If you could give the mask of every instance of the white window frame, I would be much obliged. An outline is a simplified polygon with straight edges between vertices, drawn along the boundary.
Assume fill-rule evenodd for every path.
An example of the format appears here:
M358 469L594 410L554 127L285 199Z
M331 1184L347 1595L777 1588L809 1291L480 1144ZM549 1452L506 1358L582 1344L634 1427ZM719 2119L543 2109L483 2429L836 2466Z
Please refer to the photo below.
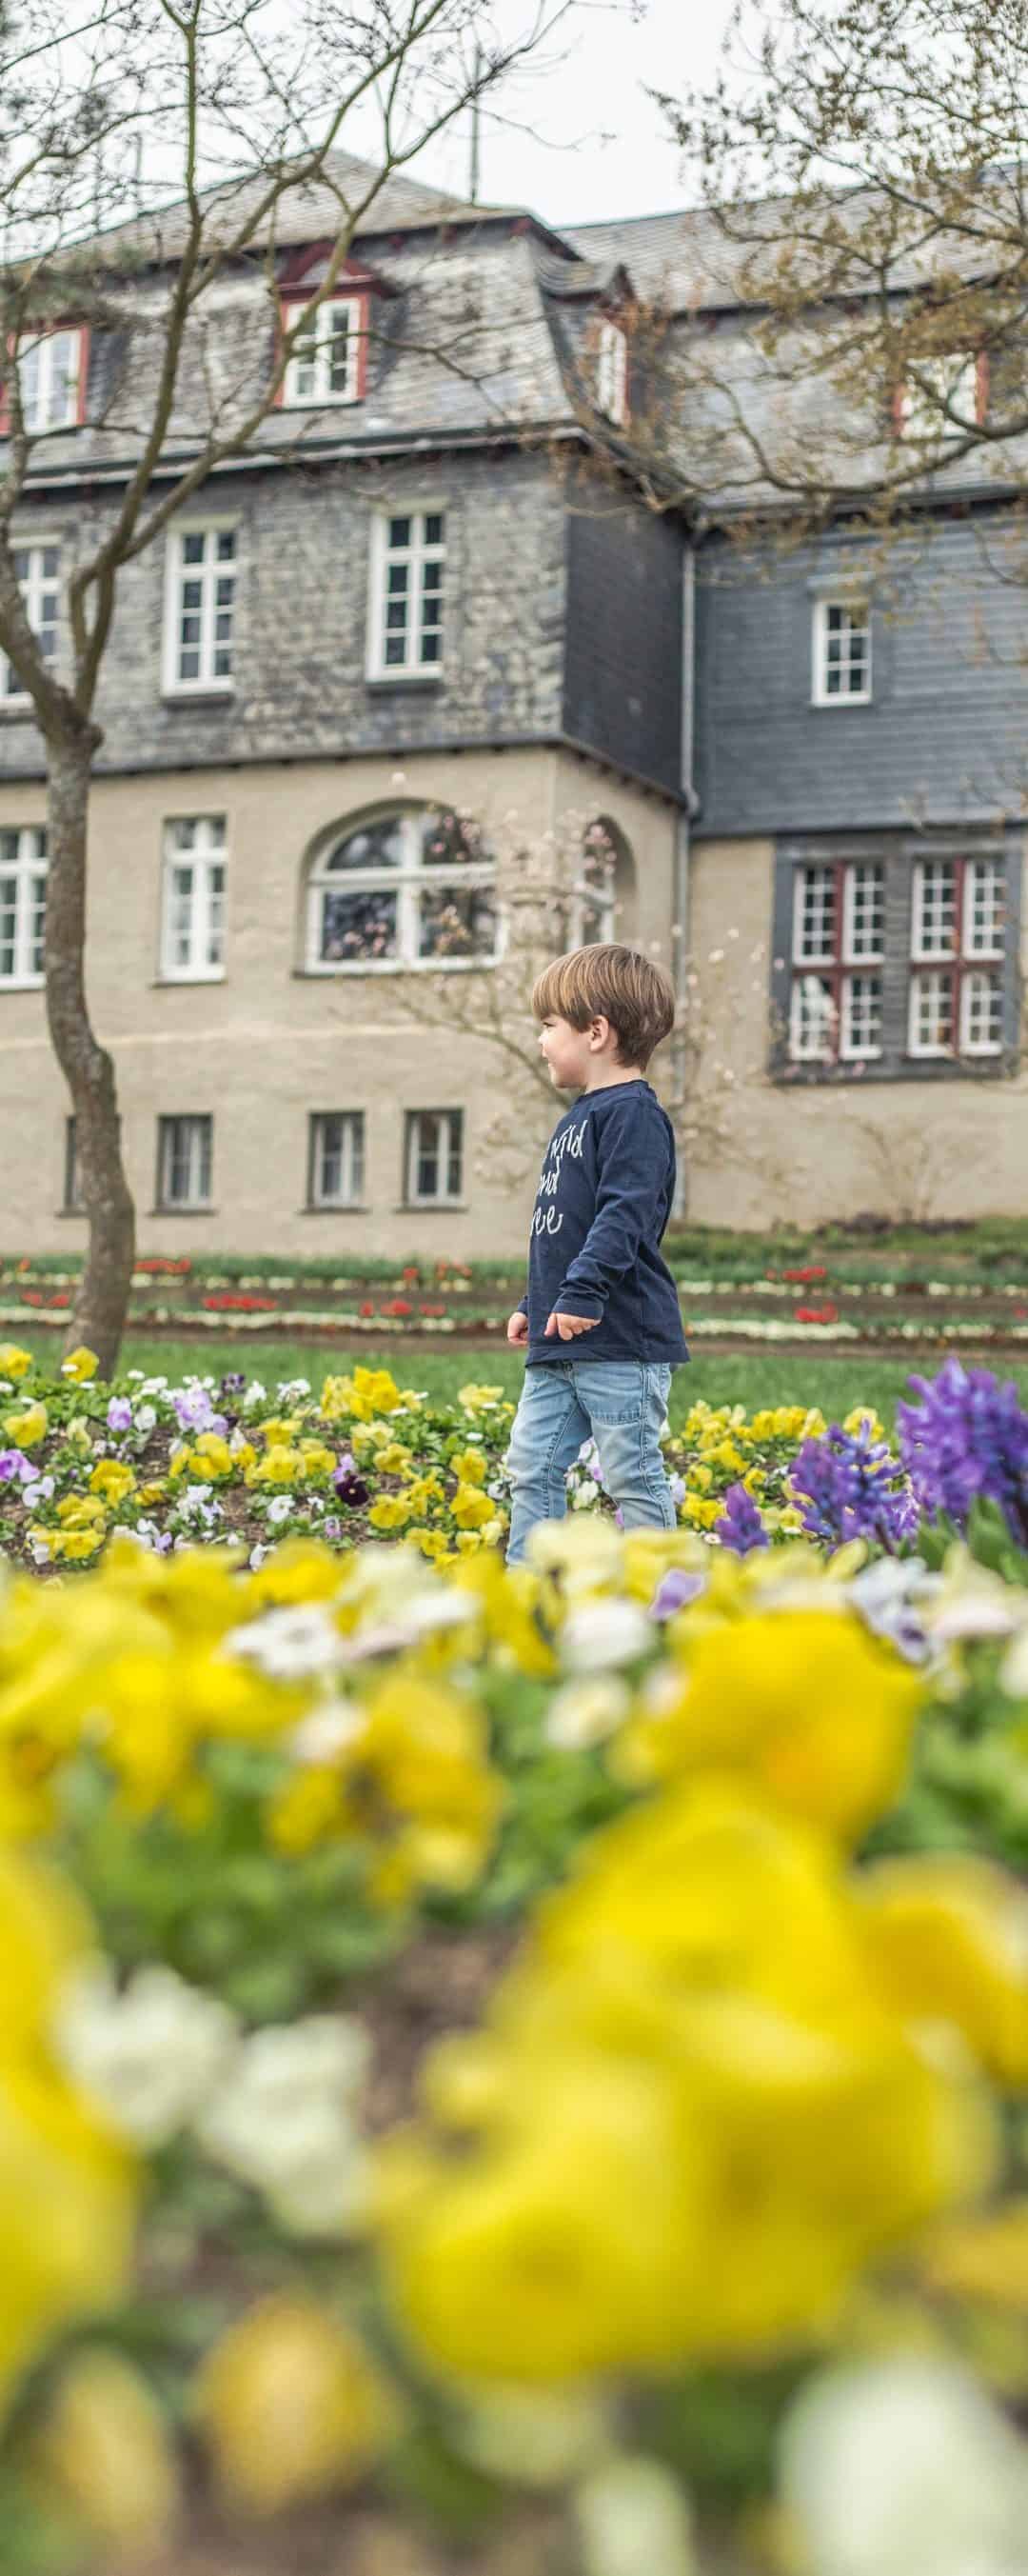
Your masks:
M34 532L31 539L11 538L11 552L14 563L23 555L29 559L26 573L18 578L18 584L29 625L48 664L52 666L56 659L60 627L61 574L60 569L61 540L56 533ZM31 694L23 685L7 656L0 650L0 708L31 706ZM41 559L48 553L56 553L58 560L56 573L44 576ZM49 631L53 643L49 652L43 651L43 639ZM47 615L47 603L52 600L53 614Z
M956 856L950 852L941 852L915 862L912 880L911 964L916 965L952 966L960 957L960 928L955 905L953 912L954 936L947 945L927 945L923 933L924 893L929 869L952 869L954 888L956 881Z
M872 700L872 629L870 603L865 599L842 593L835 596L820 597L815 600L813 619L813 667L812 704L834 709L841 706L868 705ZM854 633L861 633L866 641L864 684L859 690L847 687L834 692L829 690L829 617L831 612L841 612L848 622L845 631L847 638ZM848 678L851 667L849 653L839 665L840 673Z
M979 417L979 353L966 351L931 355L917 361L918 372L936 389L939 401L948 400L976 424ZM912 378L902 384L899 402L899 431L903 441L936 447L958 441L967 434L929 398Z
M239 545L240 525L239 516L222 514L187 519L174 524L168 531L165 564L163 691L166 696L233 695L235 688L240 559ZM201 667L196 676L182 677L179 671L184 582L198 579L201 583L199 655ZM216 613L215 584L230 569L233 579L231 652L234 668L227 674L216 674L213 667L217 647L214 625ZM198 567L184 563L184 540L199 535L215 538L230 534L237 540L231 565L219 568L216 551Z
M996 967L977 960L961 975L959 1043L960 1056L973 1059L990 1057L1002 1053L1004 1040L1003 1028L1004 998L1001 975ZM976 1040L971 1036L973 987L983 981L999 996L998 1029L996 1035Z
M1002 975L1006 949L1006 869L996 848L979 851L949 848L917 861L913 870L910 945L910 993L908 1011L908 1054L915 1059L976 1060L1003 1054L1005 1042ZM958 982L950 1043L926 1045L918 1035L918 996L926 978L931 975ZM927 946L923 930L924 891L928 867L949 867L953 878L952 934L947 945ZM976 982L984 978L999 992L999 1026L996 1034L982 1041L971 1038L972 1002ZM988 927L993 936L974 946L974 885L984 871L998 884L999 900L988 905Z
M167 819L163 835L159 980L163 982L209 982L225 980L225 914L227 883L226 821L223 815L205 814ZM175 957L176 870L191 868L193 876L188 931L188 956L185 963ZM219 889L213 881L218 873L222 881ZM218 953L212 962L210 951L216 945ZM194 837L188 841L180 837L188 832Z
M329 862L335 850L361 830L359 817L325 847L310 870L307 895L305 972L317 975L480 972L493 968L503 953L505 925L495 901L496 945L489 955L420 955L421 894L441 885L454 883L462 890L496 890L497 874L494 858L458 863L449 878L443 868L428 867L423 856L423 840L434 808L413 808L367 818L373 822L394 821L400 832L404 851L397 867L378 864L330 875ZM394 955L378 958L329 959L322 955L322 900L329 889L358 894L380 892L396 897L396 946Z
M606 316L600 326L596 367L596 400L599 411L616 426L624 426L628 411L628 337L623 325Z
M364 1110L311 1112L309 1126L308 1205L312 1209L329 1211L361 1208L364 1204L366 1149L366 1123ZM326 1145L326 1130L335 1123L340 1126L340 1152L341 1188L334 1195L324 1187L323 1179Z
M210 1113L172 1113L159 1115L156 1207L158 1213L176 1213L210 1209L213 1203L214 1120ZM172 1196L168 1186L174 1161L175 1129L184 1127L191 1131L185 1143L190 1191L188 1196ZM201 1184L206 1178L206 1190L193 1184Z
M463 1109L410 1109L406 1113L404 1161L404 1205L410 1207L453 1207L463 1204L465 1138ZM440 1156L440 1168L446 1175L446 1188L432 1193L421 1193L417 1187L417 1169L421 1156L418 1125L427 1117L445 1122L447 1132ZM459 1162L459 1185L455 1191L449 1188L449 1172L455 1153Z
M447 513L445 501L431 499L410 507L402 506L373 514L370 603L366 676L371 680L437 682L445 677ZM406 564L408 613L404 639L404 660L386 660L389 633L387 622L390 571L393 565ZM426 596L440 597L443 611L439 629L442 647L439 658L426 660L421 655L423 616ZM390 543L390 528L403 520L410 522L411 536L407 546ZM442 568L438 589L426 594L425 581L426 566L439 564ZM442 523L442 538L430 542L425 534L429 521L439 518Z
M10 974L0 970L0 991L40 989L45 981L43 966L34 963L37 946L45 934L45 891L48 863L45 827L39 825L0 827L0 880L12 875L15 883L14 925L14 961ZM6 843L12 839L17 846L10 860L2 855ZM43 887L42 902L38 901L38 888Z
M332 295L313 309L313 338L305 338L302 315L310 308L299 299L291 299L283 308L290 334L300 326L299 335L285 369L281 398L284 408L320 408L354 404L360 399L360 364L364 298L353 294ZM331 350L341 313L346 315L346 381L343 389L331 387ZM301 380L307 369L314 379L310 389L304 391Z
M14 355L21 385L23 418L26 435L34 438L78 426L81 405L84 332L80 324L24 335ZM27 400L23 380L26 361L35 361L37 377L35 397ZM57 373L57 353L64 344L70 344L70 358L62 374ZM63 387L63 403L56 400Z
M788 1056L793 1064L876 1061L883 1053L882 1015L884 1008L884 862L865 854L844 859L812 858L797 866L794 873ZM881 887L880 935L874 944L857 943L857 885L863 870L873 872ZM815 926L821 933L822 946L809 953L804 944L806 879L813 874L832 888L831 908L820 902ZM865 983L878 985L878 1038L864 1041L854 1031L855 988ZM811 1013L814 1025L806 1041L803 1030L805 1009ZM836 916L841 896L841 923Z
M952 992L951 969L940 962L925 966L911 973L908 1010L908 1052L911 1057L921 1060L952 1060L955 1056L955 1030L949 1041L936 1042L922 1039L919 1030L919 999L925 985L933 981L938 984L946 983Z

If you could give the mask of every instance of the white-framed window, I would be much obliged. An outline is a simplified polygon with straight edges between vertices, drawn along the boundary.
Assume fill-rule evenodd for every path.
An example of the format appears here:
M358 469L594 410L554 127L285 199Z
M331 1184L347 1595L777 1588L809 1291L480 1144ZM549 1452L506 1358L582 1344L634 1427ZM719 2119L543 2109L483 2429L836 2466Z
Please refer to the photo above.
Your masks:
M212 1191L213 1118L209 1113L161 1116L158 1122L157 1206L160 1211L210 1207Z
M792 1062L864 1061L882 1053L885 944L885 863L865 858L846 861L816 861L794 870L792 972L788 1050Z
M871 633L870 610L866 600L818 598L814 606L813 631L813 696L815 705L867 703L871 698Z
M916 361L918 381L912 376L902 386L897 407L900 437L915 444L937 446L960 440L966 433L942 406L950 403L962 422L977 422L980 415L980 383L979 362L976 354L966 352L927 356Z
M352 296L328 298L301 317L301 307L287 304L285 314L289 329L299 328L293 351L285 370L282 398L286 407L304 407L355 403L360 397L362 298Z
M173 527L169 533L166 568L166 603L164 688L170 693L232 689L233 682L235 614L238 561L238 528L233 522L222 519Z
M596 399L598 409L616 425L624 425L628 409L628 338L623 326L609 318L604 318L601 323L598 343L596 369Z
M309 1124L309 1168L308 1201L310 1207L320 1209L359 1207L363 1199L365 1163L365 1117L361 1110L312 1113Z
M25 432L36 436L77 426L80 415L82 378L86 341L84 329L77 327L41 331L37 337L20 339L16 360Z
M912 1057L990 1056L1003 1052L1006 877L1002 858L990 852L971 858L957 853L918 860L913 872L908 1047Z
M47 539L36 539L30 546L14 546L12 556L13 566L28 620L44 660L52 664L56 655L59 625L60 591L60 549L58 543ZM6 656L0 651L0 702L26 700L29 696L17 672Z
M378 514L374 521L368 672L370 678L413 676L436 678L442 676L446 523L443 509L424 508L403 512Z
M405 1200L408 1205L441 1205L460 1201L462 1194L463 1168L463 1112L458 1109L409 1111L406 1117L405 1152Z
M409 810L382 813L355 824L324 850L311 870L308 889L306 966L309 972L332 973L480 967L494 963L500 947L494 859L473 825L450 810Z
M44 944L47 862L46 832L41 826L0 829L0 988L14 989L40 986L44 979Z
M226 854L226 819L218 814L170 819L164 827L160 957L159 968L161 979L191 981L220 979L224 973Z

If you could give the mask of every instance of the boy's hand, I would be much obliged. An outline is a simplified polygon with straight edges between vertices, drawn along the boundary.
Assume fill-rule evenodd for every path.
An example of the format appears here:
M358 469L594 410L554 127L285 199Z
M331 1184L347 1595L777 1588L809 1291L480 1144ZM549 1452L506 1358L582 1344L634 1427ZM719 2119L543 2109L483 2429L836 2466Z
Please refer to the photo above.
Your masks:
M506 1330L506 1338L510 1344L519 1344L528 1338L528 1317L520 1307L509 1318Z
M600 1318L585 1317L556 1310L549 1317L545 1330L545 1339L557 1335L563 1341L568 1341L597 1328Z

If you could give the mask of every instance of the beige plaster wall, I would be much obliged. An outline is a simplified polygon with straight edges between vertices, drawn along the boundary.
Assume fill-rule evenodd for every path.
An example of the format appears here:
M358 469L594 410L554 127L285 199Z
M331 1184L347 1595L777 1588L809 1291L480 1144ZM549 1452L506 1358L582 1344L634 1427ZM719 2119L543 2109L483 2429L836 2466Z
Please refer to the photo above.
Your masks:
M137 1198L143 1252L229 1251L294 1254L443 1252L456 1259L522 1248L536 1182L529 1164L513 1188L507 1169L492 1178L486 1141L508 1080L495 1048L412 1020L404 975L307 976L300 971L302 862L313 840L368 805L404 797L457 803L489 822L515 813L525 833L547 833L568 813L608 814L633 847L638 907L626 902L621 934L669 946L674 814L670 804L571 755L529 750L499 755L412 755L293 766L282 764L97 781L91 815L88 981L95 1027L116 1060L128 1172ZM60 1214L67 1096L47 1040L42 992L0 992L0 1247L8 1253L81 1247L85 1221ZM227 820L227 972L218 983L161 984L157 974L163 825L167 817L222 812ZM466 1204L459 1209L408 1209L402 1205L403 1111L419 1107L464 1108ZM307 1211L307 1115L341 1107L365 1110L367 1213ZM158 1115L210 1111L214 1117L214 1208L210 1213L154 1214ZM45 819L41 787L0 787L0 826Z
M779 1218L820 1220L867 1211L942 1219L1028 1212L1028 1071L1012 1079L922 1080L789 1088L766 1079L773 853L769 839L701 843L692 850L689 937L708 1036L701 1084L710 1146L700 1137L689 1155L687 1211L698 1222L757 1227Z

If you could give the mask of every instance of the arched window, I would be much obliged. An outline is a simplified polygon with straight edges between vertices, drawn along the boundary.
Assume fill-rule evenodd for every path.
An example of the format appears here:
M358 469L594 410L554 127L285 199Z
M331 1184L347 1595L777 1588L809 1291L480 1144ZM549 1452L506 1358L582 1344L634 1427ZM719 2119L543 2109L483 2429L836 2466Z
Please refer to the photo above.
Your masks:
M571 949L626 937L623 915L631 881L631 858L625 838L610 820L602 816L588 826L583 838L579 873L570 890L566 919L567 947Z
M38 985L43 982L47 860L46 837L44 829L35 826L0 830L0 987L22 987Z
M493 963L497 953L495 863L474 826L450 810L409 809L371 816L322 849L311 870L308 890L306 963L310 972L327 972L466 967Z

